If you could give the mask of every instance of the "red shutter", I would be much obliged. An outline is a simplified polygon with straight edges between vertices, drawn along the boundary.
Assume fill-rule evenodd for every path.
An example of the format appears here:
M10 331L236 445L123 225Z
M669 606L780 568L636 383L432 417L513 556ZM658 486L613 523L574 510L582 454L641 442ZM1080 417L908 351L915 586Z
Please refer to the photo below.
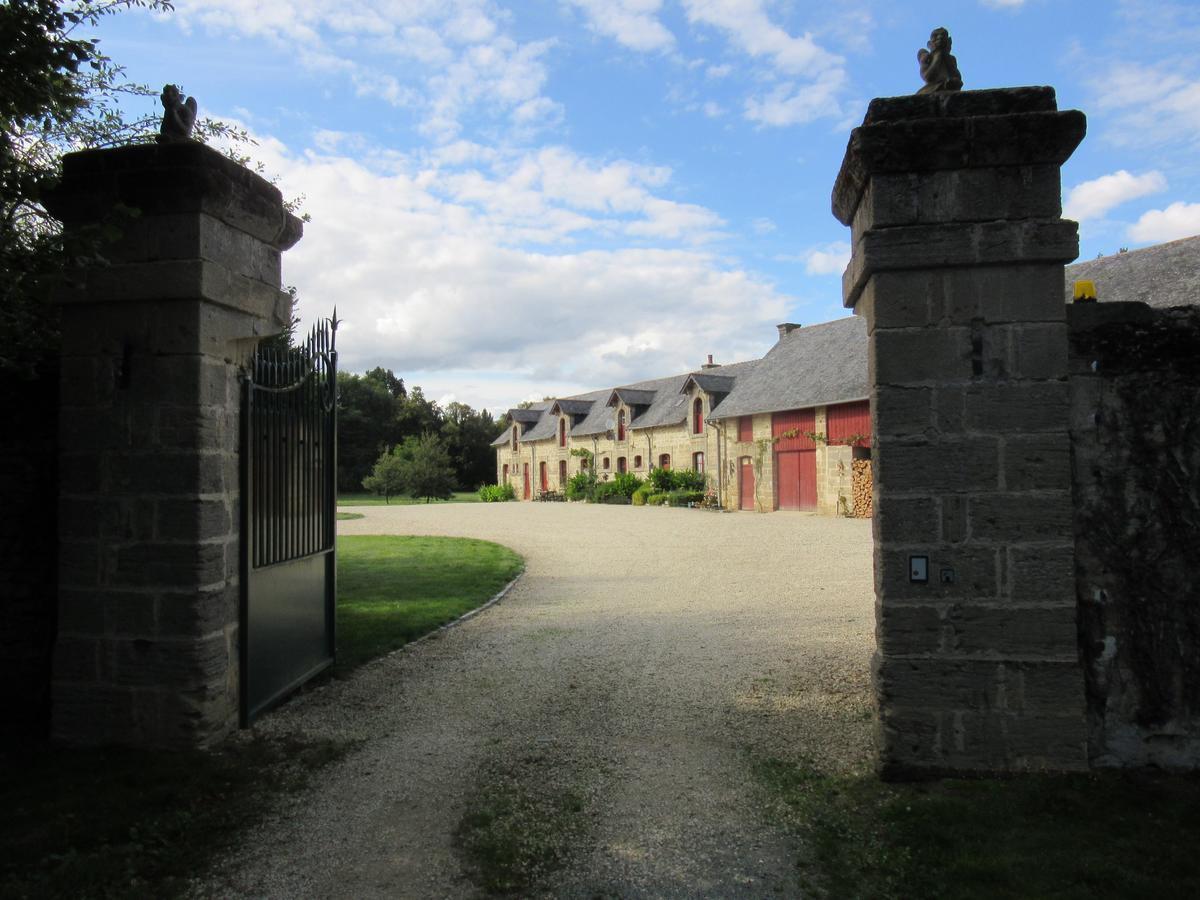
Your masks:
M539 463L539 477L540 489L543 493L548 490L548 482L547 463L543 461Z
M559 433L560 447L566 447L566 423L565 419L560 419Z
M530 483L529 464L524 462L523 467L523 499L528 500L530 497Z
M699 434L703 433L703 400L698 396L694 401L693 406L693 434Z
M852 435L864 435L865 439L860 442L859 446L871 446L871 421L869 400L860 402L836 405L827 407L827 434L830 444L843 442Z
M737 440L740 442L748 442L753 441L753 416L740 416L738 422L738 433Z

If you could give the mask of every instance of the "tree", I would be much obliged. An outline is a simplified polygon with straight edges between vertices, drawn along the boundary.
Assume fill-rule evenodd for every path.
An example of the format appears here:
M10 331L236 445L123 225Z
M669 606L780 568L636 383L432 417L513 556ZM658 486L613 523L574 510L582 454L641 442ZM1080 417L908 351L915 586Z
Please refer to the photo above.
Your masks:
M427 433L417 437L407 437L402 448L407 458L404 474L405 491L413 498L423 498L428 502L434 499L451 499L454 483L454 471L444 445L435 434Z
M441 432L455 470L459 489L472 490L491 482L495 476L495 455L490 443L497 435L495 420L487 410L477 412L468 405L452 401L444 411Z
M52 286L67 268L98 258L104 242L116 236L111 226L76 235L66 244L58 226L40 203L44 190L56 180L64 152L152 140L159 123L158 90L126 81L123 69L100 51L98 41L78 35L80 30L97 25L102 17L136 6L164 12L172 8L167 0L76 0L68 5L49 0L11 0L0 5L0 369L35 375L53 357L57 339L55 309L45 301ZM248 141L248 135L207 118L199 120L192 135L201 140L223 135L239 143ZM121 103L130 98L146 98L144 116L126 119Z
M380 367L376 367L365 373L364 377L378 382L388 389L393 398L402 400L407 397L407 391L403 379L396 376L391 370Z
M338 372L338 480L339 490L354 491L371 472L373 463L384 453L402 439L396 420L396 401L381 382L354 374Z
M401 446L396 446L393 450L382 453L376 462L371 474L362 480L362 486L371 493L384 495L386 504L390 502L390 497L403 492L406 461L401 453Z

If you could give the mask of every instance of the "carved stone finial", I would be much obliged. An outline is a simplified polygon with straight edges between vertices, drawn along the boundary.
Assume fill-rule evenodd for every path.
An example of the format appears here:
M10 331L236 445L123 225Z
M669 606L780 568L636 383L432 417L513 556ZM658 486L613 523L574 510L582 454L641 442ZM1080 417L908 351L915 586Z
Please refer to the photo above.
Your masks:
M920 67L920 74L926 84L916 92L920 94L962 90L963 83L956 59L951 53L952 41L948 32L944 27L934 28L927 44L928 49L919 49L917 56Z
M197 113L197 103L194 97L184 98L177 85L168 84L162 89L161 100L164 110L159 134L156 139L159 143L176 143L190 140Z

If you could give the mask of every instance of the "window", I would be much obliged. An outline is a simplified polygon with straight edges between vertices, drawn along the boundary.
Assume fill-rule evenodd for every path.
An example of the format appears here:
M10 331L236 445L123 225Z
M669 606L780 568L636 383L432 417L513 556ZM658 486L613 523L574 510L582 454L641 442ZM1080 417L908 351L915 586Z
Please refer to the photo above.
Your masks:
M559 442L561 448L566 446L566 419L560 419L559 430Z
M610 464L611 462L609 457L603 457L602 467L606 470L610 469Z
M617 421L617 441L622 442L626 440L625 409L618 410Z
M586 471L589 467L589 461L587 457L583 457L580 461L580 471Z
M659 468L666 470L670 469L671 460L669 454L662 454L659 458Z
M617 469L618 473L623 474L627 473L627 462L626 457L622 456L617 459Z
M519 445L518 426L514 423L513 427L512 436L512 449L515 453L518 449Z
M753 416L741 416L738 421L738 433L737 440L740 442L748 442L753 441Z
M697 452L693 454L693 469L699 473L703 473L705 461L703 452Z
M693 403L693 434L703 434L703 401L701 397L696 397Z
M502 479L501 483L507 483L509 474L509 464L504 464L502 468Z
M565 487L567 480L567 460L559 460L559 485L560 489Z
M635 455L634 460L634 468L638 469L642 468L642 457L639 455Z

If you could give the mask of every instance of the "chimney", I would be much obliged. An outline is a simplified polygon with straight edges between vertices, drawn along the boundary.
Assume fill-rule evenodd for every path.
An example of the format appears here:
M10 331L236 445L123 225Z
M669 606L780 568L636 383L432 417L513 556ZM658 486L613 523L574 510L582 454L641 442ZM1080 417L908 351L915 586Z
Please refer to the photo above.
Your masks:
M714 363L712 354L708 354L707 358L707 362L700 368L707 369L717 367L717 364Z
M802 327L799 323L792 323L781 323L777 325L779 339L781 339L793 331Z

